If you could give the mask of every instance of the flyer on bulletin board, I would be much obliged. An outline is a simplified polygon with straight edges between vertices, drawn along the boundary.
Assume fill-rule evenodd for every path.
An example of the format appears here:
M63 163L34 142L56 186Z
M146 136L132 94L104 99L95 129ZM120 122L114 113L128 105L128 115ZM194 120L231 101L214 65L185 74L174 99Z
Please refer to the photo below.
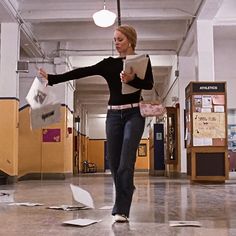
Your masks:
M193 115L193 137L196 138L212 138L210 139L217 138L226 138L225 121L225 113L200 113L194 112Z

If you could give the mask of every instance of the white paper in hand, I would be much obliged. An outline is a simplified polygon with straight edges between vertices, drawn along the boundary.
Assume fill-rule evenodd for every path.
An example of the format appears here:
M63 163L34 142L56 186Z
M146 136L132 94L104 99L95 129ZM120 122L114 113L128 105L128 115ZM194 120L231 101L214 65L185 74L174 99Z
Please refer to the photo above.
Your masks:
M139 89L136 88L132 86L125 83L122 83L122 94L128 94L133 93L139 90Z
M37 77L35 77L35 78L28 93L26 97L26 99L32 109L36 109L46 105L53 104L55 104L56 96L53 92L51 87L46 87L46 81Z
M91 208L94 208L94 205L93 200L90 194L90 193L79 187L72 184L70 184L70 185L72 192L74 200L82 204Z
M140 79L144 79L145 77L146 72L149 58L146 55L142 54L140 55L127 55L125 60L124 61L123 70L128 73L132 73L131 72L133 68L133 71Z
M26 99L29 104L31 108L30 112L31 126L32 129L35 129L50 125L56 123L60 122L60 103L56 101L56 96L53 91L51 87L46 87L46 81L37 77L36 76L26 97Z
M130 73L132 72L136 74L138 78L143 79L145 78L145 76L147 68L149 58L144 54L140 54L142 55L127 55L125 61L124 59L123 69L125 72ZM122 94L128 94L133 93L140 90L128 84L124 83L122 83Z

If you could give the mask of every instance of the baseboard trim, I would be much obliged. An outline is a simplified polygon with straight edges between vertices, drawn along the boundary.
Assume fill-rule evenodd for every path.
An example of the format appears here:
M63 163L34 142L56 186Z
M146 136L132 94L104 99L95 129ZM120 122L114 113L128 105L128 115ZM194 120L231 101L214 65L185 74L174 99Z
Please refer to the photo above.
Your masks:
M18 178L18 181L29 180L66 180L64 179L69 178L73 176L73 173L29 173L27 174L22 176Z

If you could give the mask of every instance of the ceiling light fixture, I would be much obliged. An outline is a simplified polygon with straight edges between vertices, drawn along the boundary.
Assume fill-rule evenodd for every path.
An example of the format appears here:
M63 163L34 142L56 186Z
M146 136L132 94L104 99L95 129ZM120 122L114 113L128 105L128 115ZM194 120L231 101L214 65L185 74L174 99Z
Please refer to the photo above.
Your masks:
M93 15L93 19L95 24L100 27L108 27L114 24L114 23L116 19L116 14L110 11L105 9L106 8L105 5L105 0L104 1L104 9L101 10L94 13Z

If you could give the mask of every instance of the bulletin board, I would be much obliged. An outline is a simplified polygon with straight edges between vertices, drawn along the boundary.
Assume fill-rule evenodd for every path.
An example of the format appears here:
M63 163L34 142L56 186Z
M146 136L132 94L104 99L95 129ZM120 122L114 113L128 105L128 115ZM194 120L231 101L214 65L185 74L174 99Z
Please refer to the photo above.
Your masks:
M191 181L211 181L224 182L228 177L227 138L227 107L226 82L190 82L185 91L185 127L185 140L187 151L187 175L190 176Z
M186 98L185 127L185 139L187 143L187 147L192 146L225 146L227 137L226 130L226 97L221 84L218 86L217 82L216 85L207 83L194 83L188 92L188 97Z

